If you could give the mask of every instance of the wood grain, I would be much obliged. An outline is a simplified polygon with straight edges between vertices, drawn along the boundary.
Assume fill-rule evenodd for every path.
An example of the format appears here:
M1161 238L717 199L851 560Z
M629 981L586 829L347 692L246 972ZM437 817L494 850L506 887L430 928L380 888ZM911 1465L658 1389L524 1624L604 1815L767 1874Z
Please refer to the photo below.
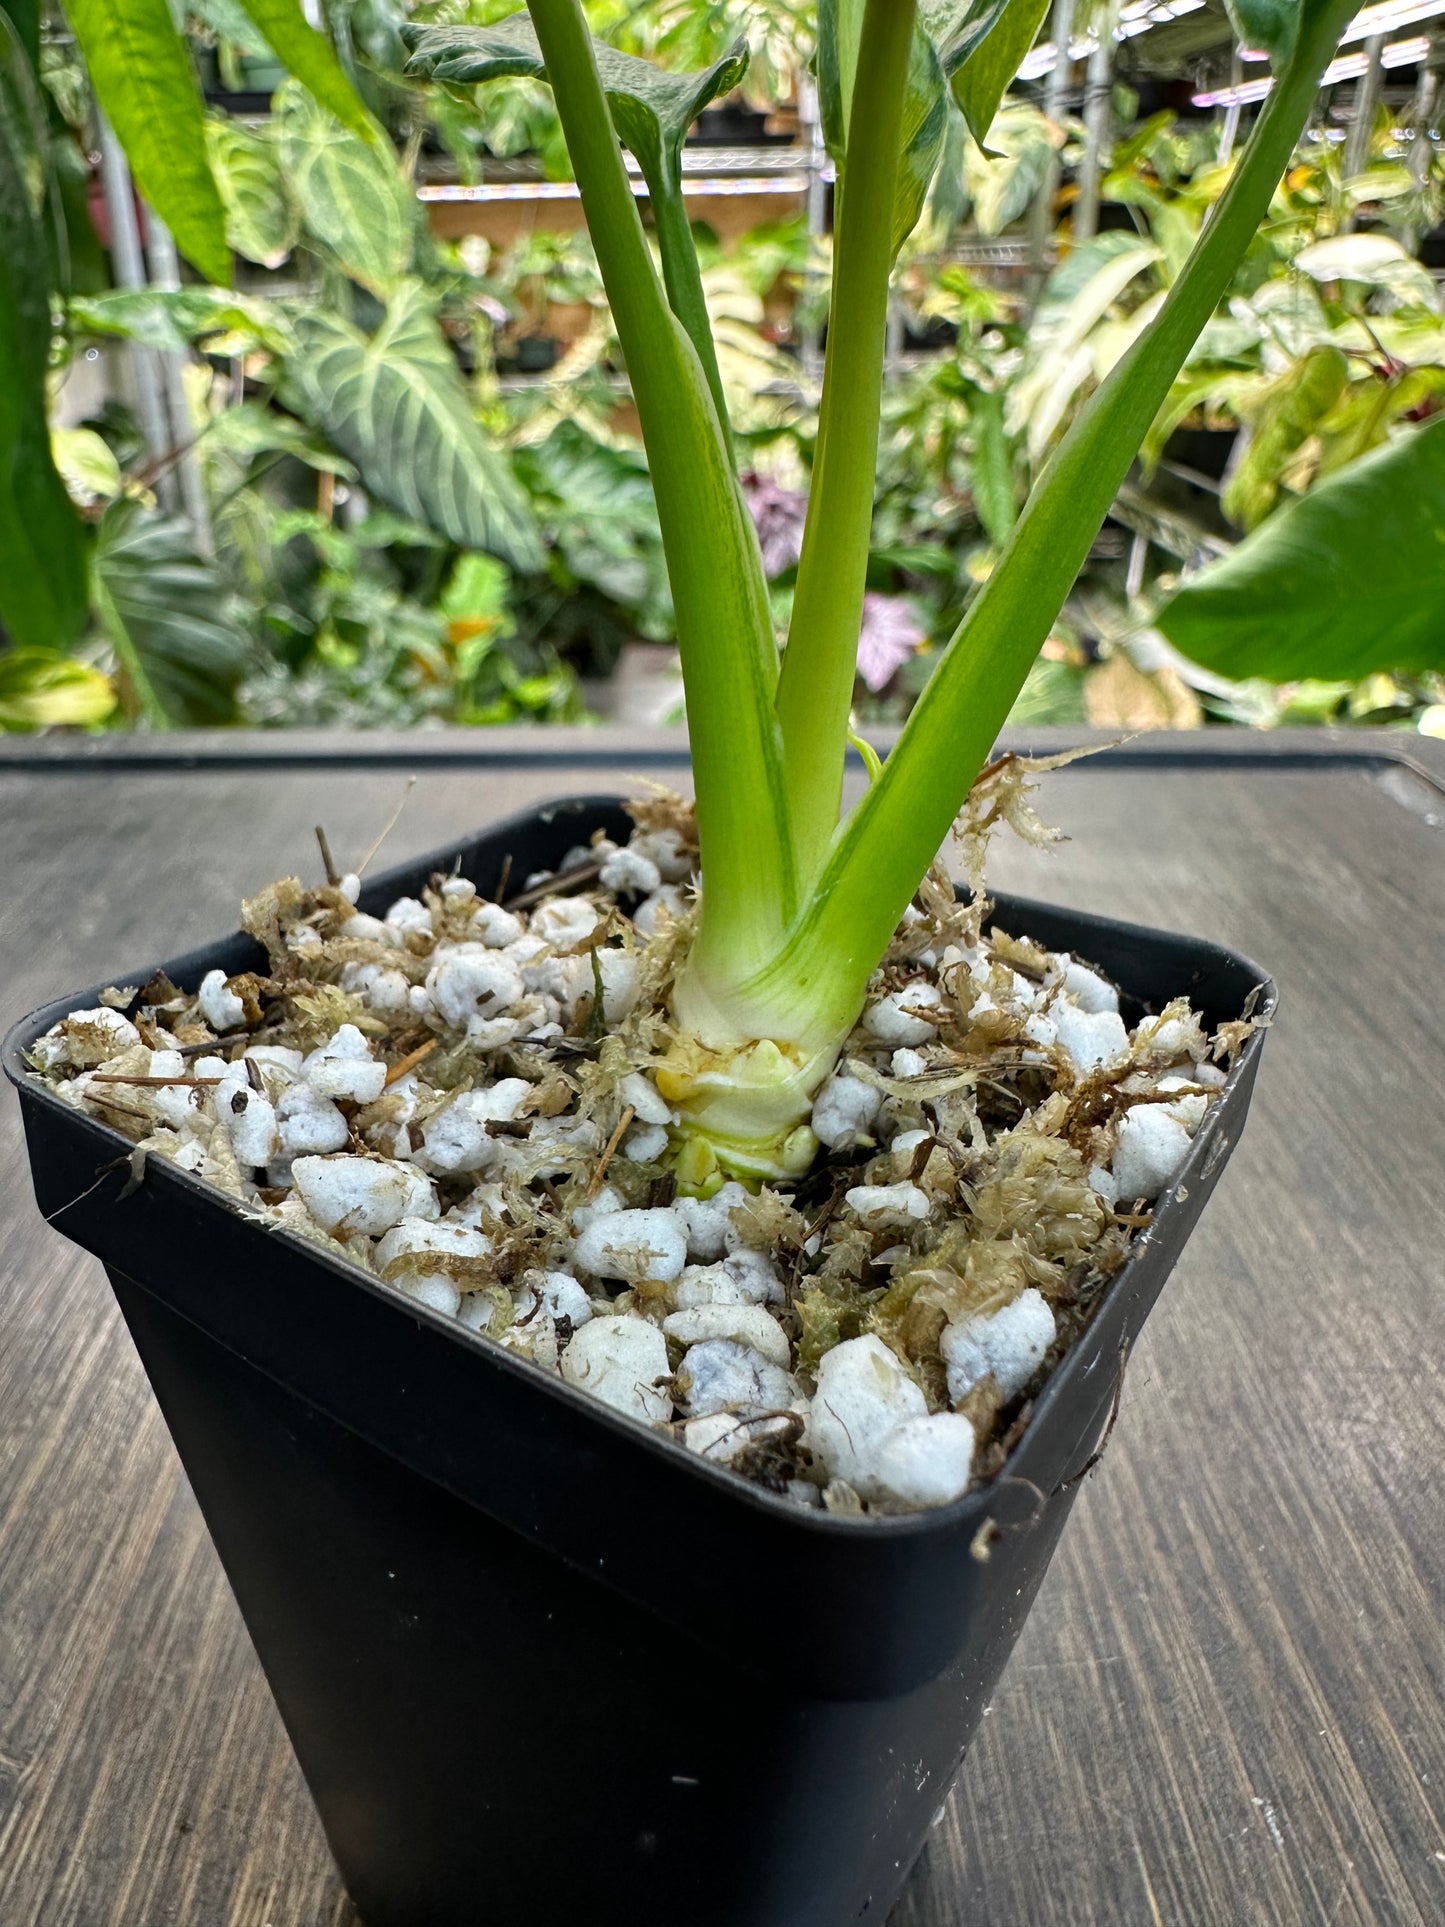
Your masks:
M1445 1919L1445 1012L1439 990L1445 911L1445 792L1430 788L1431 749L1417 771L1294 754L1277 763L1241 755L1200 744L1197 764L1143 754L1050 778L1042 802L1075 840L1053 858L1000 846L995 882L1085 907L1209 934L1259 955L1285 993L1248 1135L1131 1363L1117 1434L1080 1498L1057 1560L893 1927L1428 1927ZM0 1111L0 1923L32 1927L355 1927L266 1689L99 1269L35 1216L13 1102ZM324 820L343 863L364 851L401 794L400 760L368 772L352 738L353 767L135 768L0 758L0 987L7 1020L60 990L173 953L230 926L240 891L316 860L311 825ZM670 742L608 737L584 770L551 767L534 752L453 768L433 749L385 855L398 860L546 795L668 773Z

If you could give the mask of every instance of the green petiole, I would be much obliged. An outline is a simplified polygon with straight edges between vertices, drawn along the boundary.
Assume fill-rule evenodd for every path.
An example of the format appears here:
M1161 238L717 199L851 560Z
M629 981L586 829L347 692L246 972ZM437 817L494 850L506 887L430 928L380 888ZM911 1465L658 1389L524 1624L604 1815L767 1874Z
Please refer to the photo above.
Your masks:
M732 469L728 431L679 184L655 196L666 285L659 281L620 156L617 131L638 151L634 106L649 90L625 77L605 92L579 0L528 0L628 365L651 464L673 587L693 749L705 889L694 944L673 990L677 1040L657 1082L687 1121L679 1175L701 1185L720 1163L753 1177L797 1173L812 1154L807 1108L861 1009L869 978L975 779L1144 436L1267 209L1355 0L1278 0L1289 19L1271 41L1278 81L1223 196L1156 318L1099 388L1054 455L892 753L845 824L837 821L869 545L888 293L904 147L913 191L931 103L917 89L945 67L922 42L917 0L820 0L821 85L847 124L827 362L813 485L789 642L779 674L756 538ZM1020 0L980 10L975 0L931 0L921 14L955 82L996 33L1012 48ZM473 36L493 48L508 22Z

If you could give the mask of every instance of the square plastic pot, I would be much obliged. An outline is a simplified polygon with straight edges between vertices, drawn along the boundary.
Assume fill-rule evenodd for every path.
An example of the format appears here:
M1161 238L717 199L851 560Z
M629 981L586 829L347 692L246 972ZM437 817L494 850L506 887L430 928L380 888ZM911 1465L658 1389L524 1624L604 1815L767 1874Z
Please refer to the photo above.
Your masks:
M1121 1366L1242 1129L1265 1033L1253 1033L1195 1139L1186 1165L1082 1335L1045 1385L1001 1476L943 1511L883 1520L810 1513L686 1452L305 1241L245 1217L229 1200L159 1159L132 1185L127 1140L65 1104L25 1070L23 1052L60 1016L98 1001L97 988L68 995L17 1025L4 1044L4 1067L20 1094L39 1209L103 1261L241 1608L346 1883L368 1927L831 1927L884 1921L940 1807L1048 1565L1084 1468L1107 1423ZM1103 967L1138 1011L1186 993L1212 1023L1273 1007L1274 987L1254 964L1214 945L1003 897L999 923ZM371 883L361 905L375 911L455 866L490 891L510 856L513 877L551 866L596 828L628 832L617 798L591 796L548 805ZM257 966L260 950L241 935L163 966L178 985Z

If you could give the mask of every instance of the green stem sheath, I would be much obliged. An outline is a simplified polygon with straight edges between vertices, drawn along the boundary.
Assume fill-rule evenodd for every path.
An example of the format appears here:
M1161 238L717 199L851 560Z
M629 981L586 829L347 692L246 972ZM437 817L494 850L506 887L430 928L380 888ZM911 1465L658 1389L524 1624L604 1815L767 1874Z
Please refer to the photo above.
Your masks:
M868 0L862 23L838 212L833 289L817 445L789 639L779 679L776 709L782 729L787 796L802 875L809 880L821 866L838 824L844 758L872 526L890 279L894 254L894 210L905 95L917 0Z

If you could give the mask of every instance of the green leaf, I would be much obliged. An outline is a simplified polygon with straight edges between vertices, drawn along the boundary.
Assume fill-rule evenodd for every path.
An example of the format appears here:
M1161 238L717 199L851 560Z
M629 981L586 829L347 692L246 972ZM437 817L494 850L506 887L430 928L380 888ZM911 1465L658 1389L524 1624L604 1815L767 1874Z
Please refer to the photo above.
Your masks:
M94 667L43 648L20 648L0 652L0 730L26 731L53 726L92 727L106 721L116 706L115 690L109 678Z
M1186 656L1225 676L1285 682L1306 678L1356 680L1376 671L1420 672L1445 669L1445 421L1443 417L1366 456L1280 510L1239 546L1182 587L1155 618L1160 629Z
M225 723L235 719L235 690L251 661L252 647L214 566L197 556L187 524L123 500L110 506L101 522L94 554L94 592L100 623L115 653L122 705L132 720L160 727Z
M384 137L355 91L327 38L308 24L296 0L240 0L244 10L291 76L303 85L314 100L360 138L370 144L380 144Z
M973 387L968 396L969 418L974 440L972 479L974 501L979 520L993 545L1001 547L1016 521L1018 512L1014 486L1012 454L1004 426L1004 406L1002 393Z
M847 131L866 0L819 0L816 67L821 125L827 151L840 167L846 159Z
M1267 385L1250 404L1251 435L1246 449L1223 491L1222 506L1229 519L1245 530L1253 529L1273 509L1283 483L1283 471L1302 445L1340 400L1348 378L1348 365L1342 353L1334 347L1315 348Z
M947 131L946 74L932 35L924 29L922 13L912 41L904 100L893 223L894 253L917 225L944 147ZM862 0L820 0L817 63L820 108L826 145L838 166L840 182L846 192L847 133L865 7ZM947 31L957 8L946 3L932 8L932 17ZM1004 0L989 0L992 6L1001 7Z
M227 238L233 251L266 268L278 268L294 250L300 231L300 213L290 192L275 143L263 134L252 133L227 116L209 116L206 125L207 149L212 171L225 205Z
M66 428L57 426L51 429L50 440L52 457L73 501L81 508L108 502L122 494L123 481L119 463L112 449L95 430L82 427Z
M231 281L231 259L226 240L224 206L206 160L202 103L185 45L173 22L166 0L68 0L68 13L83 52L94 89L119 138L140 191L173 232L177 247L209 283L225 286Z
M1225 0L1226 9L1240 45L1245 48L1262 50L1269 55L1272 69L1277 73L1288 61L1298 39L1302 0Z
M297 325L300 350L290 369L297 385L298 409L355 462L369 491L463 546L488 550L523 570L541 567L542 551L530 512L505 455L480 430L424 287L410 280L399 286L375 335L369 339L341 317L317 311L302 315Z
M353 478L356 472L352 464L329 448L323 440L294 418L256 400L229 407L209 421L198 443L205 454L226 453L244 462L263 454L282 454L294 457L316 470Z
M645 635L665 636L673 620L655 499L645 462L632 450L610 447L588 435L578 423L563 420L539 445L518 451L518 465L558 553L570 576L633 611L639 628Z
M53 462L49 440L45 384L51 338L51 218L44 113L33 71L7 17L0 12L0 618L18 643L61 649L79 637L86 618L86 535Z
M676 74L594 39L595 57L618 135L637 160L650 184L660 181L681 182L680 154L687 132L705 106L740 83L749 63L746 42L739 42L703 71ZM504 77L546 78L544 63L530 16L523 10L486 27L428 27L410 30L406 36L413 50L408 69L451 84L477 84Z
M284 168L307 235L351 278L383 300L399 285L412 263L418 221L417 202L389 147L374 146L359 138L294 83L286 83L273 100Z
M951 65L947 52L943 55L945 71L950 77L953 95L979 147L988 153L987 139L1004 95L1035 39L1048 8L1049 0L1011 0L1002 8L974 6L969 13L998 14L963 56Z
M1008 106L995 116L990 132L994 144L989 153L973 146L965 156L965 166L978 227L986 236L1000 233L1028 207L1044 178L1055 146L1048 123L1038 109L1028 105Z
M1384 290L1401 303L1435 308L1436 291L1429 272L1397 241L1385 235L1370 233L1353 233L1331 237L1310 245L1294 256L1292 265L1316 282L1353 281Z
M242 344L280 352L287 338L275 311L264 300L212 288L190 286L175 290L153 289L115 290L95 295L72 297L67 309L71 327L77 333L129 340L164 351L174 351L221 336L239 337Z

